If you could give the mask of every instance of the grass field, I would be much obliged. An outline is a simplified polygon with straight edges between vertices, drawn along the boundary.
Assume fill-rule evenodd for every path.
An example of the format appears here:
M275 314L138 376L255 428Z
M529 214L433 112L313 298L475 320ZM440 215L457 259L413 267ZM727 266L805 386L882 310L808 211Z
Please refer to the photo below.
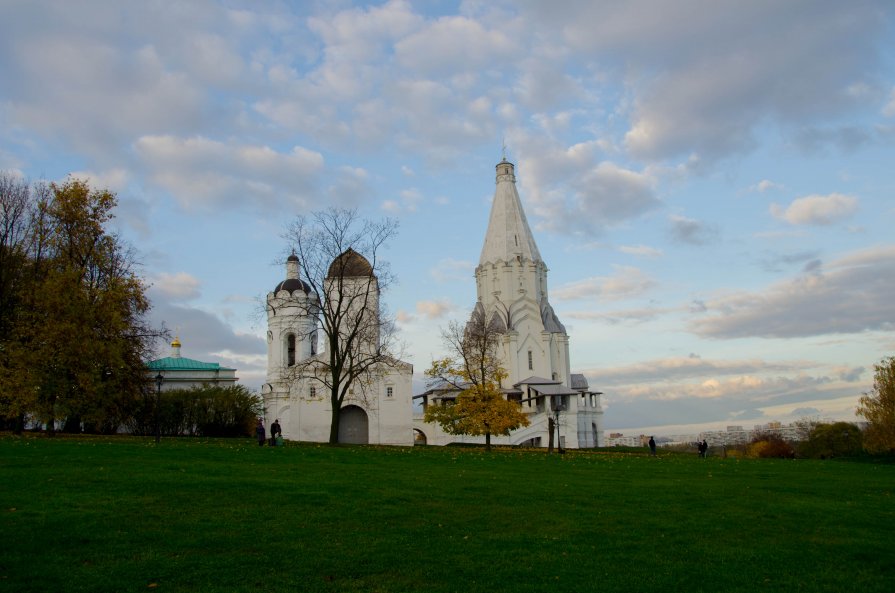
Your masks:
M476 449L339 447L302 445L262 449L249 440L164 440L160 446L138 438L57 438L0 436L0 591L266 591L575 592L876 591L895 592L895 465L829 461L697 459L695 454L652 457L632 453L570 452L563 456L520 450L485 452Z

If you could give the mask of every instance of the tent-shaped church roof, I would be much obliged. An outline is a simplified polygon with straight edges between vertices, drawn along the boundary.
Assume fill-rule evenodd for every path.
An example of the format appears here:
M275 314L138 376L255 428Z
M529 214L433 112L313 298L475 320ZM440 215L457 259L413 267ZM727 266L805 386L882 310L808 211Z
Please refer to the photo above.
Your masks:
M493 264L499 261L510 261L517 258L535 262L542 262L540 254L529 226L515 184L514 165L504 158L497 166L496 185L488 226L480 258L479 265Z

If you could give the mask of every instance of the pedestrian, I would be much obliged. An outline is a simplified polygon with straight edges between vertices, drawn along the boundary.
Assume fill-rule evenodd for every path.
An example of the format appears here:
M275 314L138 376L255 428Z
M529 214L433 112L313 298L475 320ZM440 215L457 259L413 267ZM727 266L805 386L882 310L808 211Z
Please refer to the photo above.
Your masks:
M650 455L652 456L656 456L656 443L653 436L651 436L648 443L650 451Z
M706 458L707 454L708 445L705 439L703 439L703 440L699 445L699 451L700 455L703 459Z
M275 447L278 443L278 438L282 433L278 418L274 422L271 426L271 436L270 445Z
M265 429L262 418L258 418L256 428L256 435L258 442L258 446L264 446L266 439Z

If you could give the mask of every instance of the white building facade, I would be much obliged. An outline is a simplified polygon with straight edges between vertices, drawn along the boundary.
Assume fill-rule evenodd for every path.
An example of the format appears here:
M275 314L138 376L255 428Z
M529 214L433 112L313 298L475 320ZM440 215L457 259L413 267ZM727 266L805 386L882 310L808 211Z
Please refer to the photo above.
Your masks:
M262 387L266 424L278 418L285 439L328 443L333 411L329 388L315 376L308 359L328 360L326 340L318 347L320 304L310 286L301 280L298 258L293 254L286 261L286 278L267 295L268 330L267 335L267 381ZM354 382L339 411L339 443L396 445L413 445L411 385L412 365L400 361L378 365ZM345 290L373 283L370 293L373 297L363 315L378 315L378 283L368 261L355 251L347 250L333 263L342 262L347 273L334 277L331 273L325 282L345 282ZM378 340L376 336L368 336L364 347L375 348ZM332 297L336 291L327 290Z
M503 385L507 399L519 401L531 424L505 437L491 438L494 444L546 446L549 440L548 425L551 418L558 423L558 444L563 447L582 448L602 445L602 410L599 392L591 390L584 375L570 373L569 336L549 302L548 294L547 267L540 254L529 226L517 191L513 164L503 159L496 167L496 186L487 230L478 266L475 271L477 299L473 315L484 315L487 322L501 330L500 357L508 376ZM437 426L422 422L422 414L418 413L413 420L417 441L440 445L456 442L478 443L484 441L484 437L465 437L446 434ZM424 407L447 394L430 391L416 397Z

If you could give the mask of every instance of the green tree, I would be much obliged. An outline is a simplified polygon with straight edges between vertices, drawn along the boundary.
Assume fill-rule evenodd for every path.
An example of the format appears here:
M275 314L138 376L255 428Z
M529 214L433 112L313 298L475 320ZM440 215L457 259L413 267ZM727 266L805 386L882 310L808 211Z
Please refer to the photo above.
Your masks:
M47 424L52 434L57 419L64 419L69 429L112 432L130 417L146 386L144 363L161 332L151 329L146 320L149 304L142 279L137 276L134 253L117 236L105 231L117 201L111 192L91 189L86 182L71 178L60 184L50 184L46 193L37 193L30 207L25 256L21 258L14 308L9 312L8 333L4 334L0 376L3 417L16 417L26 413Z
M881 452L895 453L895 357L887 357L874 366L875 371L873 389L860 398L857 414L865 418L868 424L864 437L864 445L868 451L876 453Z
M173 389L162 391L159 404L159 421L161 434L172 436L233 437L252 436L256 420L262 413L263 406L261 397L243 385L222 385L206 384L186 389ZM150 434L154 429L154 415L155 397L151 396L141 402L141 409L133 415L127 425L131 432L138 434Z
M426 407L425 421L438 423L446 433L458 435L485 435L486 449L491 450L491 435L508 435L512 430L528 425L529 421L517 402L507 401L500 385L508 374L501 366L497 353L499 330L487 323L483 313L476 311L465 326L453 321L442 333L442 339L449 352L448 356L434 361L426 373L430 387L438 387L453 392L456 396L440 398Z
M829 424L817 424L811 431L807 439L800 444L799 449L800 456L804 457L825 459L837 457L844 457L858 455L862 450L862 434L860 430L855 424L846 422L837 422Z

